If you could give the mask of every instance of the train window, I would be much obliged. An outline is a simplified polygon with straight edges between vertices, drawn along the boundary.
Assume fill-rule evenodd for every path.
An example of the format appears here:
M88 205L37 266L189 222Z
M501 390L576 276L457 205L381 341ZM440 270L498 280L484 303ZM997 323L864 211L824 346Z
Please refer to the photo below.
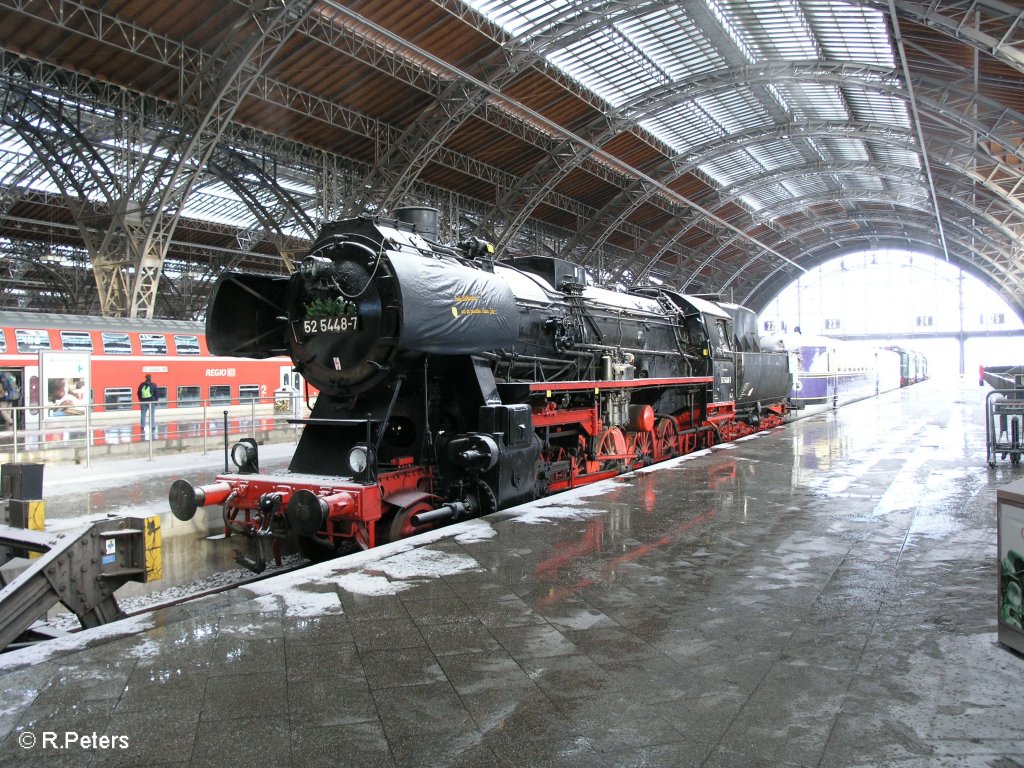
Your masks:
M731 351L728 339L728 329L725 319L708 317L708 321L706 327L708 335L709 344L714 355L720 355L725 354Z
M199 342L197 336L174 335L174 341L176 354L181 355L199 355L200 351Z
M102 332L101 336L103 349L104 354L113 355L128 355L132 354L130 338L127 333Z
M724 351L732 351L731 335L729 332L728 322L724 319L718 319L716 322L721 345Z
M46 330L34 329L15 329L15 335L18 353L34 352L51 349L49 334Z
M3 330L0 328L0 353L6 353L7 349L6 336Z
M209 388L209 400L211 405L222 404L231 404L231 389L230 385L211 385Z
M140 333L140 342L142 354L147 355L167 355L167 350L166 337L162 334L152 334Z
M694 315L685 319L685 327L687 334L687 341L691 344L699 345L703 346L706 340L706 334L704 325L699 315Z
M259 401L260 397L260 385L251 384L249 385L239 385L239 402Z
M201 388L198 386L177 386L177 403L179 407L186 407L200 405L201 397Z
M81 351L92 352L93 346L91 336L88 332L78 331L60 331L62 349L66 351Z
M109 411L128 410L132 409L133 391L130 387L120 387L118 388L110 388L104 389L104 400L105 410Z

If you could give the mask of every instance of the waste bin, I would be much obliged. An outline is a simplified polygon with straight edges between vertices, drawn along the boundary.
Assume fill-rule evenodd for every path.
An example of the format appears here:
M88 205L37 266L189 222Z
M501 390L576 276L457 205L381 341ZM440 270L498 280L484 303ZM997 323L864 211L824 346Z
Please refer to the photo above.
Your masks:
M0 469L0 495L4 498L24 500L37 500L43 498L43 471L44 465L40 463L4 463Z

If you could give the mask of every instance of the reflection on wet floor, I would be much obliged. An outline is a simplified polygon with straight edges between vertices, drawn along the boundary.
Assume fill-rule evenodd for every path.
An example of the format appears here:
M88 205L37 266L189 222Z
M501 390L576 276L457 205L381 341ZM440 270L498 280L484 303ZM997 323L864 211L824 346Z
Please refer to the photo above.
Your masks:
M90 468L64 465L46 466L44 470L44 494L46 498L47 519L53 521L74 521L80 518L96 515L119 514L142 516L166 512L168 489L175 478L186 477L196 484L211 482L224 468L222 456L212 453L204 456L199 454L176 457L179 466L170 469L168 457L158 457L151 462L144 460L97 462ZM263 465L269 472L286 470L294 446L288 444L261 447Z

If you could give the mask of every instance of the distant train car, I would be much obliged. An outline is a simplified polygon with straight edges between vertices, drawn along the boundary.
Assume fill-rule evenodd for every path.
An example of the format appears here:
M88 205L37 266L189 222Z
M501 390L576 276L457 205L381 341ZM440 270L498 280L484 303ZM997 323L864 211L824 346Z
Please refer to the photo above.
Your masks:
M928 376L927 358L923 354L896 346L886 348L899 356L900 364L900 386L905 387L926 380Z
M23 390L20 405L29 407L34 418L41 408L45 417L83 415L86 404L92 404L96 414L137 409L136 388L147 373L158 386L159 405L166 408L238 404L272 398L275 392L284 387L299 390L302 382L287 357L261 359L213 357L207 349L203 324L182 321L111 318L23 312L0 312L0 369L13 372Z
M914 352L915 368L914 383L918 383L927 379L928 378L927 369L927 358L922 354L918 352Z
M901 387L901 357L894 351L869 347L828 337L794 334L783 339L783 344L791 356L791 368L794 372L794 387L790 394L794 407L801 408L814 405L837 406Z

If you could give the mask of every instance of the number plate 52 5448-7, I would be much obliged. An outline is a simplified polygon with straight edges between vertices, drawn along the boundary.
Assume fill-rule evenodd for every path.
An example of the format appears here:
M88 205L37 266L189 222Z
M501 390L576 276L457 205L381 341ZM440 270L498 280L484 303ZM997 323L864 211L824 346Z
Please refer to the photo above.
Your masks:
M308 318L292 323L299 335L306 337L325 333L340 334L352 333L358 331L359 321L358 316L338 316L334 317Z

